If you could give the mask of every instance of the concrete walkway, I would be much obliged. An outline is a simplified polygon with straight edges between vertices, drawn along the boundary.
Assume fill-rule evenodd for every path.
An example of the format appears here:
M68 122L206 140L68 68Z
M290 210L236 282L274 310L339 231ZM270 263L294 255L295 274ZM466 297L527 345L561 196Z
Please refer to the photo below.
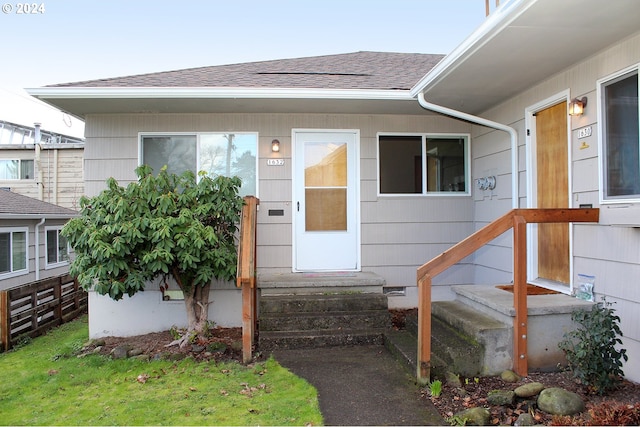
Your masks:
M447 425L430 401L420 397L419 389L414 380L384 346L366 346L332 347L299 350L278 350L273 353L276 360L295 374L305 379L318 390L320 409L324 418L325 425Z

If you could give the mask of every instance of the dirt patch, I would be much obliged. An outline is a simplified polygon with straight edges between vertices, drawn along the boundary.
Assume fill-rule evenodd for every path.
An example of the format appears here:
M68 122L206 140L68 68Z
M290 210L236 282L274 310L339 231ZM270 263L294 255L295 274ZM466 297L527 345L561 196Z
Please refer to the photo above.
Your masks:
M217 327L210 330L209 336L205 339L200 339L193 343L180 347L176 345L166 346L175 340L170 331L165 331L130 337L106 337L99 340L105 343L100 347L99 354L110 355L115 348L121 346L127 346L138 353L148 356L150 360L161 358L176 360L187 357L200 361L214 360L219 361L242 361L242 328L225 328Z

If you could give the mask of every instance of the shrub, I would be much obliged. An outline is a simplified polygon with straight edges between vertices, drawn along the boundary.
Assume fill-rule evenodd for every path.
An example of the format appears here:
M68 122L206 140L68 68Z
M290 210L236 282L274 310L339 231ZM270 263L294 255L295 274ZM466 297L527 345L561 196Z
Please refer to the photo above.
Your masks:
M578 324L577 329L564 334L564 338L559 344L559 348L565 353L569 368L575 377L583 384L593 388L599 394L603 394L608 390L615 387L617 383L624 375L622 368L622 360L627 361L626 349L617 350L616 345L623 343L619 337L623 336L619 326L620 318L614 314L615 310L611 308L612 303L607 302L604 298L602 302L597 303L591 310L580 309L573 312L571 316L572 320Z

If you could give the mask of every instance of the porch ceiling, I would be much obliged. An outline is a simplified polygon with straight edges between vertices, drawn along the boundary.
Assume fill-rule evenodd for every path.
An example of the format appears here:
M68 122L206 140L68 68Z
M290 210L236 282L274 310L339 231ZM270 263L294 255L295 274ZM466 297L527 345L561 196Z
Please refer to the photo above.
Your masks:
M464 42L428 73L412 90L413 96L423 91L427 101L472 114L478 114L498 104L572 65L639 31L640 0L613 0L605 2L598 0L512 0L492 15Z

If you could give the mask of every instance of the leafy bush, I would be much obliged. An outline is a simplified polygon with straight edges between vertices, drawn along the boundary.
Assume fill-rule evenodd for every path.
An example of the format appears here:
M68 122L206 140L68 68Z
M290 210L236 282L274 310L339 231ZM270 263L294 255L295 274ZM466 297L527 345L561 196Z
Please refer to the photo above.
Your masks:
M602 302L597 303L591 310L577 310L572 313L571 317L573 321L578 323L577 329L564 334L564 338L559 344L559 348L565 353L569 368L582 384L592 387L599 394L603 394L608 390L615 387L616 383L624 376L622 368L622 360L627 361L626 349L617 350L616 345L621 344L622 331L619 326L620 318L614 314L615 310L611 308L612 303L608 303L604 298Z

